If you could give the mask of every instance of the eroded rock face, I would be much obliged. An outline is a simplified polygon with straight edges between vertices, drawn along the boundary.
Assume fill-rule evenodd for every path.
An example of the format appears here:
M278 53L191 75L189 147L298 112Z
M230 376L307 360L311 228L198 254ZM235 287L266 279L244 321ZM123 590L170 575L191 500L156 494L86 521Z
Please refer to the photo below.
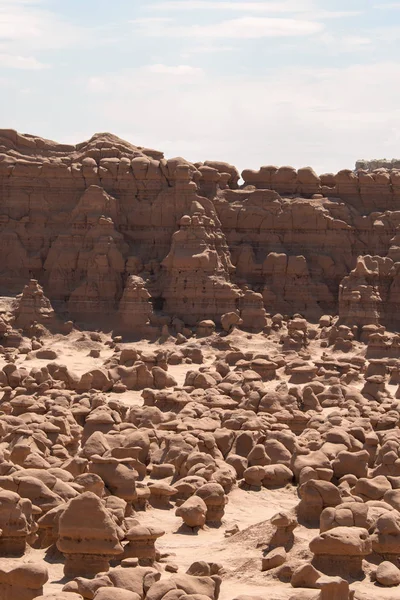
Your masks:
M179 224L180 230L173 234L171 249L169 253L162 263L162 267L166 270L166 282L163 292L165 300L164 309L166 313L171 314L186 315L185 320L188 324L193 325L200 320L207 318L215 319L219 322L222 315L235 310L236 302L240 295L239 291L230 283L229 275L233 268L225 239L221 231L217 229L215 220L196 212L193 216L184 215L180 220Z
M244 184L238 187L239 174L233 166L211 160L194 165L180 158L165 160L161 152L134 146L109 134L98 134L82 144L68 146L2 129L0 133L2 199L1 248L3 259L1 269L2 288L7 292L20 291L34 275L55 308L66 310L77 321L98 322L106 315L112 325L133 330L152 319L152 308L183 320L189 326L208 318L220 324L221 315L240 312L245 329L263 330L266 313L296 314L315 319L325 313L337 313L339 285L343 279L339 301L344 321L355 316L360 323L396 322L381 305L397 306L398 215L396 208L400 192L400 173L397 168L352 171L344 170L335 175L317 175L312 169L266 166L257 171L243 171ZM369 253L380 266L357 267L349 280L345 279L357 263L357 257ZM379 258L387 257L393 262L384 267ZM52 311L49 304L40 311Z
M399 264L388 257L372 256L360 256L357 260L356 268L342 281L339 290L339 313L341 321L347 325L385 325L391 328L397 329L399 325L400 287L400 277Z
M37 280L31 279L23 289L22 293L17 297L12 308L13 320L14 327L28 330L33 324L38 323L49 328L56 326L56 318L54 310L49 300L45 295L41 286L39 285Z
M118 328L124 332L134 332L145 335L148 333L151 318L153 314L153 307L151 303L151 296L146 287L144 280L140 276L130 275L127 280L118 308L119 323Z

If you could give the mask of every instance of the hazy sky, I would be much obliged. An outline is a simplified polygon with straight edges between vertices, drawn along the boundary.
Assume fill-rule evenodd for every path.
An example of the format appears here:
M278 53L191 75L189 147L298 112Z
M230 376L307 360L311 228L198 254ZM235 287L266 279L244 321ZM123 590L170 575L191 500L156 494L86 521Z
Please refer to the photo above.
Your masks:
M400 157L400 3L377 0L167 1L155 0L0 0L0 126L71 143L82 141L99 131L110 131L134 143L163 150L168 158L179 154L192 161L209 159L229 161L240 169L272 164L314 167L319 173L353 166L357 158Z

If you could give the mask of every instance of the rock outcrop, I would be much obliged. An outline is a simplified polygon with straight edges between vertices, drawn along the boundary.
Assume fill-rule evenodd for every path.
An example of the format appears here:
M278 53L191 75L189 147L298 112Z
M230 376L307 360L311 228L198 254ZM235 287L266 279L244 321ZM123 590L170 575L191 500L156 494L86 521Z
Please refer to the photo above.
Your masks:
M91 492L86 492L71 501L59 519L59 536L56 547L65 555L65 563L64 572L66 576L94 576L97 572L108 571L110 558L122 554L123 549L119 542L117 527L110 513L103 505L98 496Z
M13 326L18 329L28 330L32 325L39 324L47 328L52 328L56 326L56 318L54 310L49 300L45 295L41 286L39 285L37 280L32 279L24 287L21 294L17 296L12 308L13 320Z
M318 176L312 169L266 166L257 171L243 170L243 185L239 185L239 174L233 166L214 161L192 164L180 158L166 160L161 152L132 145L109 134L97 134L83 144L68 146L7 130L0 130L0 171L2 212L0 246L2 252L1 285L4 294L20 291L34 276L50 301L39 300L39 286L33 294L32 283L25 291L16 321L23 328L27 319L51 321L53 308L80 322L100 324L106 315L109 326L133 334L154 336L161 327L177 317L190 327L207 318L220 325L221 316L232 313L242 318L244 328L260 332L265 324L264 314L300 314L314 321L326 313L337 314L339 302L344 320L350 320L355 310L360 322L373 322L374 303L396 305L398 243L396 231L400 224L396 208L400 194L400 170L393 163L370 170L346 171ZM368 253L380 266L367 266L363 276L360 265ZM380 320L395 328L392 309Z
M228 274L234 270L230 260L230 255L222 232L218 232L214 220L200 213L196 213L192 216L184 215L179 222L179 231L173 234L171 249L169 253L161 263L166 272L163 293L165 301L163 309L167 314L185 316L186 323L193 325L202 320L208 318L220 321L221 315L235 310L240 293L230 282Z
M341 283L339 290L339 312L340 322L346 325L356 326L375 325L383 325L396 330L400 325L399 311L400 307L400 263L396 263L390 257L370 256L366 255L358 257L356 266Z

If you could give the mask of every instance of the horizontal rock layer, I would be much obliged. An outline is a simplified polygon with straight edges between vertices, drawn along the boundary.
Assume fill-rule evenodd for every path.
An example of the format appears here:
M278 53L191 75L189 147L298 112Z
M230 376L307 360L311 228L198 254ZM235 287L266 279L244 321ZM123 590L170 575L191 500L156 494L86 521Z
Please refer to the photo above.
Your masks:
M292 315L298 312L310 319L341 310L344 321L358 311L360 324L383 322L397 328L399 317L370 308L372 291L377 287L383 303L388 295L395 308L400 212L400 169L350 170L318 176L312 169L268 166L242 172L242 183L236 167L216 161L192 164L182 158L165 159L162 152L132 145L110 134L96 134L88 141L74 146L61 144L9 130L0 130L0 248L2 255L0 268L1 294L19 294L32 277L37 279L56 311L63 311L75 320L99 322L107 315L109 325L130 329L149 327L160 312L168 317L178 317L191 326L204 318L220 322L221 315L250 308L243 299L249 289L261 295L264 307L258 305L258 310ZM382 290L381 276L369 277L367 292L354 304L353 288L361 284L350 274L364 255L391 259L391 273Z

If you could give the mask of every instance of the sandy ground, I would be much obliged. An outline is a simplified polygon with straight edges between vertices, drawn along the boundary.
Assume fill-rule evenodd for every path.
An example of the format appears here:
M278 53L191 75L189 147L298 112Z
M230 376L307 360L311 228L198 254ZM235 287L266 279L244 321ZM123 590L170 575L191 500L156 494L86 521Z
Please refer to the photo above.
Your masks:
M164 560L179 565L179 572L184 572L194 561L201 560L221 563L225 570L221 589L220 600L231 600L239 595L256 595L265 600L295 600L297 590L287 584L272 579L270 574L261 572L261 560L264 522L281 510L286 511L294 507L298 500L295 487L289 486L282 490L246 491L238 488L231 491L222 526L218 528L207 528L192 534L180 531L181 519L175 516L175 509L165 510L150 508L145 512L137 513L137 517L143 524L161 526L167 533L157 541L157 547L161 553L170 555ZM50 576L45 592L60 591L64 585L62 555L53 555L45 550L31 550L21 559L25 562L44 560L47 564ZM372 583L366 577L365 581L353 583L351 587L356 591L356 600L400 600L400 590L380 587ZM312 538L316 535L316 531L300 527L296 530L295 541L296 553L300 555ZM239 525L239 533L230 538L224 538L224 531L235 524ZM167 578L171 574L163 572L162 577Z
M276 490L246 491L236 487L229 495L229 500L222 525L218 528L207 528L194 534L180 531L181 519L175 516L175 508L164 510L151 508L136 515L142 524L161 526L167 533L157 541L157 547L163 555L168 555L165 561L177 564L180 572L184 572L196 559L221 563L225 569L220 600L231 600L241 594L256 595L266 600L283 600L296 599L296 590L289 585L272 578L270 574L261 572L261 563L263 540L263 524L277 512L292 509L298 502L296 487L289 486L284 489ZM109 336L102 336L102 343L93 341L86 335L83 341L81 332L74 332L67 336L59 335L45 339L45 347L53 350L58 354L54 362L66 365L77 376L93 368L98 368L113 355L113 350L103 344ZM62 557L59 553L52 554L44 550L31 549L21 560L25 562L45 560L49 568L50 578L44 592L60 591L64 583ZM273 355L280 351L278 346L262 335L250 335L239 331L229 336L229 343L241 350ZM351 586L356 592L356 600L400 600L400 590L380 588L366 579L362 582L356 582ZM295 532L295 552L300 558L307 555L309 542L318 532L300 527ZM142 406L141 392L128 391L123 394L108 393L109 398L115 398L129 405ZM178 386L183 386L187 370L198 369L200 365L181 364L169 367L169 371L176 379ZM147 351L159 349L177 348L172 340L162 345L145 341L124 345ZM45 366L50 360L41 360L30 355L19 355L16 364L29 368ZM205 343L202 347L205 359L203 366L212 363L220 352ZM224 536L225 530L236 524L240 532L229 539ZM325 348L311 346L309 352L315 358L320 357ZM92 349L100 350L100 358L93 358L88 355ZM0 297L0 314L6 305ZM289 378L280 371L281 382ZM275 388L279 381L275 380L268 385ZM202 340L191 340L192 343L202 344ZM323 412L329 412L336 409L327 409ZM170 574L163 572L163 578Z

